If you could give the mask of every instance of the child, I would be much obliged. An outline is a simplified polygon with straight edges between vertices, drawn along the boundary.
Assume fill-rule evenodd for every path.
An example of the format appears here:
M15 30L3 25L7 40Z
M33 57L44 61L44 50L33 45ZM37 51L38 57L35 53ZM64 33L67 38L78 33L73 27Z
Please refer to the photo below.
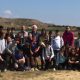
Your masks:
M69 64L69 68L74 70L78 68L79 66L80 61L79 63L79 58L76 54L76 52L75 48L72 48L71 52L71 56L70 54L68 62Z
M65 69L66 63L65 50L65 46L62 46L59 53L60 57L59 58L59 66L58 64L59 69Z
M25 58L23 54L23 49L18 49L20 50L16 53L15 54L15 62L16 60L15 64L15 68L18 70L25 70L24 66L25 62Z
M6 67L6 62L4 58L5 45L7 45L5 43L4 34L1 30L0 32L0 67L1 71L5 71Z
M49 69L51 66L51 65L51 61L53 65L52 66L53 67L55 67L54 64L55 66L54 55L53 49L49 42L46 42L46 44L44 50L42 54L43 54L43 58L45 61L45 70Z
M60 34L59 30L56 30L55 33L55 35L52 39L52 45L54 52L55 59L56 63L56 67L58 67L59 61L59 53L60 49L64 44L63 38L60 36Z

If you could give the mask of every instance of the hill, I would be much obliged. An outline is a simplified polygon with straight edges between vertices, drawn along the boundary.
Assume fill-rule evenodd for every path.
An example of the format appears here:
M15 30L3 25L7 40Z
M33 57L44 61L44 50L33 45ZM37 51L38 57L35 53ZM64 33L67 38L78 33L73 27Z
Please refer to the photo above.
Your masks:
M49 29L52 30L58 29L59 30L63 30L66 29L64 28L68 26L63 25L58 25L45 23L38 20L32 19L18 18L4 18L0 17L0 25L3 25L5 28L10 27L16 27L14 28L19 29L21 27L19 26L25 25L27 29L28 28L31 28L32 25L35 24L38 26L38 29L45 28L49 30ZM71 26L73 30L77 30L78 28L79 27Z
M5 27L13 27L18 28L23 25L27 26L25 27L30 27L34 24L35 24L40 28L46 27L45 28L48 26L47 24L37 20L33 19L29 19L17 18L11 18L13 19L9 18L0 18L0 25L3 25Z

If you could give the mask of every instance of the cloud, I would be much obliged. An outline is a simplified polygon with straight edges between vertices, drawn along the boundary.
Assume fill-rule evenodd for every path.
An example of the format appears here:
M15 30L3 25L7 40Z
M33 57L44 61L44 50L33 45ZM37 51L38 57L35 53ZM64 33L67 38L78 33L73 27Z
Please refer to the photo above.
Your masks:
M11 10L5 10L3 13L3 17L7 18L11 18L13 14Z

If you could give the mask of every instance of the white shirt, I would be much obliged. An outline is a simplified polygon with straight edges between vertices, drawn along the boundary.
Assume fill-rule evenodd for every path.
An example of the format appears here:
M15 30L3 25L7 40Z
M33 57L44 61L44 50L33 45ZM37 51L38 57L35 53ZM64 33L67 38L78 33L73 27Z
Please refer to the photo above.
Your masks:
M5 49L5 39L0 39L0 54L2 54Z
M54 50L60 50L60 49L64 44L62 37L58 36L56 36L56 37L52 39L52 46Z

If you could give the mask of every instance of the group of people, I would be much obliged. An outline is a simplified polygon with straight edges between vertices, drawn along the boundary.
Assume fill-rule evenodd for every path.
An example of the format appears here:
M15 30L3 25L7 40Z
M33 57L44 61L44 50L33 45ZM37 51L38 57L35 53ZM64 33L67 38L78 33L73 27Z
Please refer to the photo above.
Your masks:
M77 70L75 69L79 70L80 68L80 33L78 32L77 38L78 39L74 40L74 35L70 28L71 27L66 27L66 30L61 34L59 30L55 30L54 33L51 31L47 32L45 28L43 28L39 33L37 30L37 25L32 25L32 30L27 32L24 25L20 27L20 32L19 32L15 34L15 28L7 28L7 30L5 33L3 30L4 27L2 26L0 26L0 67L1 71L12 70L18 70L22 71L29 70L35 71L42 70L47 70L49 69L58 70L70 69Z

